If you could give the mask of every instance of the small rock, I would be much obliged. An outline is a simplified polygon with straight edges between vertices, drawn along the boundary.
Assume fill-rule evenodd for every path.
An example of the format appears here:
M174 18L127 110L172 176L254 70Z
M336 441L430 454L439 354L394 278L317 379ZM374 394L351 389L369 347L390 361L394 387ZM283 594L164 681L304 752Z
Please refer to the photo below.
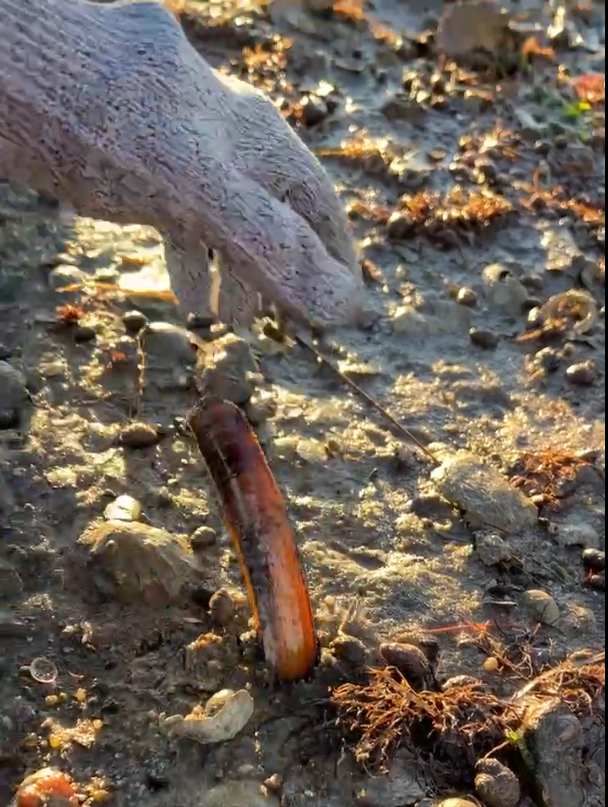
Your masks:
M513 557L513 553L508 544L496 533L475 534L475 546L477 554L482 563L488 567L495 566L506 563Z
M588 582L591 587L597 590L605 591L605 572L600 574L594 574L590 576Z
M435 690L435 677L428 659L418 646L396 642L382 643L379 650L382 657L390 667L395 667L408 682L415 691Z
M387 222L386 227L388 238L395 241L405 240L414 231L414 222L412 217L409 213L402 211L396 211L391 214Z
M267 396L261 397L256 396L248 401L245 407L245 413L250 423L254 426L259 426L275 416L277 411L277 404L271 397Z
M121 523L114 521L93 528L80 537L80 542L90 546L89 564L94 574L94 580L102 592L126 603L143 603L153 608L161 608L181 601L187 587L196 583L200 577L200 571L196 565L192 555L180 540L167 532L144 524Z
M19 415L17 409L0 409L0 430L5 430L17 427L19 423Z
M95 340L97 336L97 333L94 327L89 325L85 325L77 324L72 330L73 337L75 342L80 344Z
M594 384L598 377L598 372L596 363L591 360L576 363L569 366L566 371L566 377L569 382L576 385L585 386L590 386Z
M142 510L141 504L131 496L123 495L118 497L105 508L104 512L104 516L107 521L137 522L141 516Z
M436 802L433 807L479 807L478 804L466 799L458 797L452 797L454 798L449 798L440 802Z
M417 803L425 794L425 784L419 772L419 768L414 757L404 750L396 755L386 776L370 777L365 777L362 786L355 791L355 804L359 807L408 807Z
M423 311L410 304L404 304L395 311L391 326L395 333L419 338L425 336L442 335L455 335L461 332L466 332L470 329L472 312L467 307L455 305L452 301L432 301L427 306L428 310Z
M305 126L310 127L317 125L327 118L329 113L328 107L325 101L314 95L308 95L301 100L300 105L302 121Z
M557 530L553 535L554 540L563 548L570 546L581 546L590 548L593 550L598 550L600 545L600 537L598 532L590 525L584 522L580 522L576 524L561 524L557 525Z
M87 273L74 266L68 265L59 265L51 271L48 277L49 286L56 291L74 285L83 285L88 278Z
M215 624L222 627L228 626L234 618L236 609L234 601L228 590L221 589L212 595L209 605L209 611L212 619Z
M149 363L151 367L159 366L172 367L175 363L182 364L192 364L196 362L197 356L196 346L186 330L178 326L162 322L151 322L143 333L144 345L147 354L151 357Z
M202 797L199 807L280 807L280 802L277 796L268 792L266 788L258 782L251 780L242 780L223 783L206 792Z
M543 624L550 626L554 625L560 620L560 610L556 602L547 592L541 590L531 589L526 591L522 595L522 603L526 606L537 621Z
M461 305L469 307L475 307L478 302L478 297L476 293L472 288L463 287L458 290L456 297L456 302Z
M533 359L533 364L537 368L545 373L553 373L557 371L561 365L562 357L556 349L551 347L545 347L536 352Z
M128 334L133 335L137 334L148 325L148 319L141 311L133 310L125 313L122 318L123 323Z
M368 655L367 648L363 642L355 637L344 634L339 634L331 643L329 648L333 655L339 660L343 661L356 667L363 667L367 663Z
M123 429L120 435L120 441L122 445L132 449L143 449L152 447L158 444L160 439L158 432L153 426L143 423L131 423Z
M5 361L9 359L11 355L11 351L5 343L0 342L0 361Z
M521 787L515 774L507 767L495 759L486 759L478 762L476 766L475 789L477 795L487 807L517 807L521 797Z
M23 590L23 585L21 577L15 568L7 561L0 558L0 600L9 600L19 596Z
M528 292L524 285L515 277L509 269L501 264L493 264L485 267L482 273L482 281L484 285L486 297L490 304L511 316L515 316L521 314L528 299Z
M441 495L458 506L465 512L467 520L479 526L485 525L507 532L517 532L525 528L534 526L538 519L538 511L533 503L496 471L483 463L475 456L466 452L460 452L445 460L441 466L432 472L431 477Z
M8 363L0 360L0 410L12 410L17 409L27 400L28 396L25 379L23 375L15 368Z
M197 707L181 721L171 726L170 733L173 737L187 738L204 745L222 743L230 740L237 736L245 727L253 715L255 706L253 698L246 690L240 690L236 692L226 691L219 693L216 703L219 707L216 712L212 699L208 711Z
M255 389L255 383L259 373L258 365L247 342L234 334L228 333L207 346L199 360L197 369L200 374L200 386L205 393L241 405L245 404L252 396Z
M213 528L206 526L202 526L197 528L190 538L190 545L194 553L203 552L217 544L217 533Z
M456 5L451 5L446 8L440 23L438 43L443 52L452 59L460 60L465 59L470 60L475 53L480 51L495 56L504 50L507 35L509 19L508 15L501 13L500 7L490 2L463 2Z
M483 349L492 350L496 348L499 342L499 336L495 333L491 331L482 329L471 328L469 332L469 337L472 344Z
M601 550L596 548L587 548L582 553L582 560L585 568L596 573L605 572L605 550Z
M585 765L583 761L583 733L581 724L568 705L557 699L548 701L543 699L537 701L533 700L524 717L524 738L535 763L535 775L543 795L543 802L552 807L583 807L587 802L585 794Z

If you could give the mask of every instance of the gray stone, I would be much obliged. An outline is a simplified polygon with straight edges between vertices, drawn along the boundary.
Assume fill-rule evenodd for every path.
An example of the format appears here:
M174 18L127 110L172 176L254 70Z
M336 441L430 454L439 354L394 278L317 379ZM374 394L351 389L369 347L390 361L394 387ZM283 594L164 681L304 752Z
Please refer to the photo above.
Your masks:
M590 525L584 522L580 522L576 524L557 524L557 530L552 536L561 547L576 546L582 546L587 548L596 549L600 548L600 537L598 532Z
M397 754L391 765L388 775L375 778L367 777L362 785L358 787L355 793L355 804L359 807L412 807L426 794L421 782L420 767L416 760L409 754L404 751Z
M507 267L501 264L493 264L485 267L482 273L482 279L486 298L492 306L511 316L516 316L522 313L529 296L526 288L512 273Z
M197 370L200 375L200 387L207 394L241 405L246 403L253 394L259 372L257 363L247 342L234 334L229 333L205 347L199 361Z
M513 533L534 526L538 519L538 511L534 504L495 470L484 464L480 459L466 452L460 452L444 461L442 465L432 472L432 479L441 495L459 507L465 512L467 520L477 526L487 525L503 531Z
M0 361L0 410L12 410L17 409L27 400L28 396L25 379L23 375L15 368L5 361Z
M89 562L95 582L102 592L126 603L143 603L153 608L167 606L182 601L187 589L196 583L200 574L190 550L185 542L163 530L141 524L110 522L92 528L81 536L80 542L90 547L90 557Z
M280 807L280 802L276 795L269 793L263 785L258 782L250 780L228 782L218 785L205 793L200 802L200 807Z
M484 533L475 536L476 540L476 551L479 558L483 564L489 567L505 563L512 557L513 553L508 544L496 533Z
M57 291L63 288L75 285L81 286L86 281L88 277L87 273L74 266L68 265L59 265L50 272L48 279L49 284L52 289Z
M162 322L151 322L143 333L143 342L150 366L154 369L155 363L160 367L173 366L176 362L182 364L195 364L197 356L196 345L187 330L176 325Z
M524 718L525 740L535 762L535 776L541 788L544 803L553 807L583 807L585 800L583 752L583 733L581 724L567 705L556 699L551 701L542 701L534 702L527 711Z
M549 626L555 625L560 620L560 610L556 602L548 593L541 590L532 589L525 591L522 595L522 602L528 609L536 621Z
M123 495L118 497L105 508L104 515L107 521L135 522L139 520L142 512L141 504L131 496Z

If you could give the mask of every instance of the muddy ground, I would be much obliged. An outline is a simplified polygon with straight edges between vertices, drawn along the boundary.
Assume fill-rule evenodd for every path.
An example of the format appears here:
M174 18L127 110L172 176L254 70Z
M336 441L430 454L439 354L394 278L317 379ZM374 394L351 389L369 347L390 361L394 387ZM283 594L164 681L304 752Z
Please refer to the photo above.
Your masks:
M7 805L24 774L49 763L72 773L87 804L165 806L407 807L442 794L473 794L470 763L464 750L461 772L447 779L401 751L390 778L373 779L355 764L328 701L328 686L359 675L365 662L376 663L380 641L429 634L440 644L439 681L463 674L484 678L502 696L566 654L604 648L604 582L584 571L581 549L605 549L604 121L602 103L580 103L571 78L604 69L604 15L593 6L573 14L574 31L557 37L548 53L503 51L470 67L444 63L434 33L436 13L382 0L371 15L346 2L324 17L293 9L233 11L226 6L189 7L182 21L197 47L216 66L253 81L270 93L334 177L366 262L367 302L374 320L365 330L345 330L325 339L319 349L431 449L438 461L465 449L533 500L541 520L530 519L529 503L493 477L482 487L474 473L443 487L433 459L418 449L301 346L274 342L258 327L239 338L203 326L193 330L200 348L191 347L174 304L135 292L168 289L161 240L153 230L83 220L29 190L0 185L0 361L4 375L0 404L0 802ZM219 518L215 495L183 418L196 397L191 379L216 361L237 399L248 406L297 530L325 653L315 682L269 690L263 661L246 635L248 614L234 553ZM171 739L161 725L164 715L184 714L222 688L251 688L255 714L236 740L208 747ZM604 804L600 731L573 759L578 768L564 807ZM478 647L482 625L501 641L529 641L532 663L510 676ZM118 559L100 550L118 496L132 496L120 518L131 520L132 556ZM208 611L210 595L223 586L235 594L236 614L225 626L214 623ZM220 638L221 653L212 666L184 649L209 631ZM135 309L157 324L139 342L127 333L138 328ZM574 306L542 308L553 295L574 290ZM548 10L523 15L547 30ZM40 679L39 658L50 661L51 683ZM260 373L245 377L250 350ZM57 306L81 306L75 315Z

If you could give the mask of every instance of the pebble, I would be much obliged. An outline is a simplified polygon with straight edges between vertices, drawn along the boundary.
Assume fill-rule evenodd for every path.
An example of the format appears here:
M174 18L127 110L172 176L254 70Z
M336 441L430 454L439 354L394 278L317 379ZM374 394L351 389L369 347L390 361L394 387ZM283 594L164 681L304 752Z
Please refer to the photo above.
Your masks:
M3 430L15 428L19 422L19 417L17 409L0 409L0 430Z
M87 273L74 266L68 265L59 265L51 271L48 277L49 286L56 291L64 287L68 287L74 285L83 285L88 278Z
M105 508L104 512L104 516L107 521L137 522L141 516L142 512L141 504L135 499L128 495L123 495L118 497Z
M477 457L466 452L460 452L445 460L440 467L432 472L431 477L441 495L458 506L465 512L467 521L481 526L486 525L505 532L517 532L525 528L534 526L538 520L538 511L534 504L518 490L512 486L499 472L481 462Z
M581 386L590 386L594 384L598 377L597 364L593 361L590 360L582 362L576 363L569 366L566 371L566 378L570 383Z
M456 302L461 305L469 307L475 307L478 303L478 295L472 288L463 287L458 290L456 297Z
M280 802L278 797L270 792L259 782L252 780L242 780L223 783L207 791L202 797L199 807L280 807Z
M433 807L480 807L477 803L464 798L456 797L452 797L435 803Z
M79 344L89 342L95 340L97 336L97 332L94 326L78 324L72 330L74 341Z
M392 761L388 773L384 776L373 777L365 776L361 785L355 792L355 804L359 807L402 807L417 804L425 794L425 784L415 760L406 752L401 752Z
M11 355L11 351L8 347L8 346L1 342L0 343L0 361L4 361L9 359Z
M148 325L148 318L141 312L136 310L132 310L125 313L122 318L122 321L128 334L132 335L136 335Z
M549 626L555 625L560 620L560 610L556 602L547 592L541 590L532 589L525 591L522 595L522 602L528 609L536 621Z
M209 611L212 619L215 624L221 627L225 627L229 625L234 618L236 609L234 601L230 593L226 589L221 589L213 594L209 603Z
M571 546L581 546L589 548L593 550L598 550L600 545L600 535L592 526L584 522L580 522L575 524L561 524L557 525L557 530L552 535L555 541L563 548Z
M200 380L200 387L206 394L215 396L239 405L244 405L253 395L259 370L257 363L247 342L234 334L229 333L216 340L201 352L197 368Z
M7 561L0 558L0 600L9 600L19 596L23 590L23 585L21 577L15 568Z
M400 211L394 211L387 221L386 228L389 239L396 241L404 240L414 231L414 221L409 213Z
M521 314L528 299L528 292L524 285L517 279L507 267L501 264L493 264L485 267L482 273L482 280L488 302L496 308L500 309L509 315L514 316Z
M187 330L176 325L162 322L153 322L148 325L143 334L145 351L151 356L150 366L154 366L155 361L160 366L167 365L171 366L176 362L180 364L192 364L196 362L197 356L197 350Z
M491 331L483 329L471 328L469 332L469 336L471 343L478 347L489 350L492 350L496 348L499 342L499 336L495 333Z
M475 535L475 546L477 555L483 564L489 567L507 563L513 555L511 548L497 533L484 533Z
M588 582L591 587L598 590L605 591L605 572L600 574L594 574L590 576Z
M142 603L154 608L160 608L180 602L187 588L199 582L200 572L192 555L180 540L164 530L138 523L122 523L115 521L91 528L81 536L80 542L90 547L89 564L95 583L102 592L125 603Z
M120 436L120 441L122 445L132 449L143 449L153 447L159 443L160 437L157 429L150 425L145 423L131 423L122 430Z
M190 545L194 553L203 552L217 544L217 533L213 528L206 526L202 526L197 528L190 538Z
M400 672L414 690L419 691L431 690L435 689L435 678L428 660L420 648L413 645L394 642L380 644L380 654L389 666L394 667Z
M517 807L521 797L521 787L518 779L512 771L496 759L486 759L478 762L476 766L475 789L477 795L486 807Z
M308 127L317 125L327 118L329 113L328 107L324 100L314 95L308 95L301 99L300 106L303 124Z
M582 560L585 568L596 573L605 572L605 551L597 548L586 548L582 553Z
M356 667L363 667L367 662L368 656L368 652L367 648L363 642L355 637L344 634L339 634L330 644L329 648L333 655L339 660L343 661Z
M17 409L27 400L28 396L25 379L23 375L15 368L7 362L0 360L0 410L13 410Z
M585 782L586 778L586 766L583 761L583 733L581 724L568 705L559 699L533 699L524 716L524 730L526 743L535 763L535 775L544 803L556 807L582 807L587 803Z
M250 423L254 426L259 426L275 416L277 411L277 405L275 400L268 396L260 397L256 396L247 402L245 409L245 413Z

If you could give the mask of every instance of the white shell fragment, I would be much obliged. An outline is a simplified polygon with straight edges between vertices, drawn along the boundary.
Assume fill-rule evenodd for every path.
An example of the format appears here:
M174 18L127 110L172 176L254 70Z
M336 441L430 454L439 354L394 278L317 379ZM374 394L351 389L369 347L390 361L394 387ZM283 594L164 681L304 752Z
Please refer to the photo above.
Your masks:
M182 720L171 726L170 733L172 737L180 737L190 739L201 744L215 744L228 741L237 736L244 728L254 713L254 700L246 690L240 690L236 692L225 690L212 697L204 710L198 707ZM223 705L216 712L215 709L223 700Z

